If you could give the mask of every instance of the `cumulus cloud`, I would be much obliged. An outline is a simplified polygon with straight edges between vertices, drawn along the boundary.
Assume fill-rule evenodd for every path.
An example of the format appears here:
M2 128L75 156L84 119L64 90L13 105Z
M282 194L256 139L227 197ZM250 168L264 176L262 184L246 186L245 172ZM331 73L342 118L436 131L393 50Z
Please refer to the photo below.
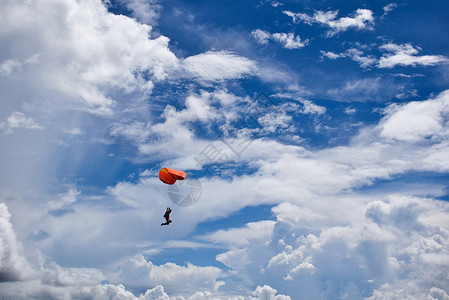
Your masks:
M275 295L277 294L277 290L272 288L267 285L263 285L265 286L258 286L254 292L253 293L254 296L257 296L257 299L264 300L288 300L292 299L288 296L282 295Z
M172 293L188 293L195 290L213 291L219 282L216 280L222 275L222 271L218 268L214 267L201 267L190 264L186 266L179 266L173 263L167 263L163 265L157 266L151 263L151 261L146 261L143 256L139 255L124 262L120 265L117 277L118 282L124 283L133 286L152 286L160 284L168 291ZM139 281L135 281L137 277Z
M79 2L69 0L63 1L49 1L43 4L38 1L24 1L6 2L2 4L3 15L0 32L3 37L2 43L8 47L0 54L1 74L13 82L25 82L31 87L43 91L59 92L63 101L55 102L54 105L61 105L64 101L67 105L98 114L105 115L112 114L116 102L108 91L112 88L127 92L136 91L147 92L151 90L152 82L164 79L170 71L178 65L177 57L168 49L168 38L161 36L155 39L148 39L151 28L130 18L109 13L100 0ZM21 47L22 40L27 40L27 48ZM23 16L20 20L12 16L17 15ZM22 49L17 52L10 49Z
M120 289L118 284L127 280L142 284L175 278L183 281L188 275L197 274L198 284L210 290L203 293L217 293L228 285L227 276L232 273L232 278L241 278L245 284L262 286L268 282L283 295L305 295L315 297L352 295L356 298L392 293L407 282L417 286L417 291L402 292L408 295L438 295L440 290L447 290L441 272L447 264L447 205L434 199L377 195L364 197L353 190L370 184L377 179L387 179L391 176L414 170L449 170L449 165L437 157L447 155L447 143L437 140L435 145L414 145L385 141L380 135L380 127L371 128L371 140L364 138L364 133L350 145L316 151L311 151L262 139L254 140L252 150L244 153L240 159L251 164L257 170L250 176L235 176L231 181L217 180L212 184L206 180L203 191L207 201L201 202L202 213L200 217L191 210L179 211L176 221L183 225L181 236L203 220L225 216L246 206L267 203L274 205L273 212L277 217L276 222L261 222L243 227L221 232L227 237L220 241L221 235L211 233L206 235L224 245L232 245L216 258L235 272L224 275L219 268L204 269L193 265L181 266L173 264L155 265L139 256L131 263L124 264L120 272L122 280L114 280L110 290ZM134 213L120 211L108 219L104 218L105 212L100 213L88 207L83 211L78 205L78 216L57 221L71 226L58 226L58 238L73 239L79 241L97 239L107 245L105 235L127 241L124 237L137 225L143 227ZM149 194L158 199L164 195L150 184L157 178L150 178L137 184L121 183L111 189L111 194L134 202L143 220L152 220L156 215L146 208ZM96 222L87 227L81 223L97 220L109 220L104 228L99 228ZM433 109L443 110L441 104L433 108L432 99L424 101ZM384 116L386 120L401 110L393 110ZM206 281L202 273L209 274L216 282ZM189 121L192 115L183 113L179 117ZM244 233L251 235L250 241L238 236ZM84 232L91 232L94 227L97 231L85 238ZM94 288L103 290L106 286L96 283ZM116 223L116 219L122 220L119 231ZM92 275L97 283L101 276ZM169 275L179 272L179 277ZM429 154L435 155L429 162ZM67 234L69 230L80 232ZM148 280L147 274L154 275ZM188 284L179 286L190 288Z
M391 105L384 110L385 116L383 120L379 125L381 132L381 136L401 141L416 142L424 141L426 139L436 139L447 138L449 135L449 129L447 125L448 121L449 107L449 92L445 91L433 99L419 102L415 101L402 105Z
M44 299L48 298L83 299L127 299L131 300L156 299L171 299L170 294L175 295L180 299L200 299L204 296L210 297L217 296L223 297L227 295L217 291L225 282L217 280L223 273L220 269L213 267L201 267L189 264L185 267L170 263L158 266L144 259L142 255L129 258L117 266L117 270L112 273L105 273L95 268L71 268L63 267L54 262L45 262L45 258L39 265L32 268L23 254L21 247L10 221L10 214L5 203L0 203L0 286L2 290L2 296L18 299ZM250 299L290 299L280 295L276 296L276 290L268 286L257 287L253 294L256 298ZM134 287L148 287L145 292L137 296L124 286ZM119 283L103 283L106 281L114 281Z
M204 199L209 199L201 203L202 213L199 218L194 211L185 210L177 212L176 221L183 225L181 236L192 229L197 223L210 218L223 217L248 205L290 203L277 206L272 210L277 217L276 223L264 222L249 225L231 230L208 234L207 242L215 240L222 245L230 245L229 250L217 256L218 260L241 274L249 284L265 285L268 273L277 278L269 283L283 294L294 295L300 290L318 296L324 280L337 280L338 286L327 290L328 295L350 293L357 296L364 295L378 287L378 281L384 283L392 282L398 267L396 262L398 255L391 259L385 251L393 241L397 230L404 231L404 226L413 220L413 229L419 237L427 231L421 231L422 226L428 229L435 225L445 228L439 209L446 210L445 206L425 210L427 205L434 206L435 200L426 201L426 205L422 206L409 201L402 205L398 197L392 198L400 209L389 206L387 198L367 199L356 195L346 198L340 196L367 185L378 179L387 179L394 175L413 170L449 170L449 165L437 157L447 155L447 145L437 140L434 146L405 145L391 141L385 142L382 136L374 136L371 140L360 142L356 140L350 145L316 151L308 151L299 147L284 145L269 140L259 139L252 141L251 148L240 157L241 161L250 163L257 171L249 176L236 176L230 181L220 180L210 181L204 179ZM156 215L146 208L148 195L153 195L157 200L165 196L155 187L157 178L149 178L136 184L120 183L110 189L112 195L133 203L132 207L137 207L145 220L151 220ZM144 275L158 269L154 274L169 274L172 269L187 274L194 274L194 266L163 265L157 266L145 260L137 259L142 264L144 272L139 276L145 283L147 279ZM107 227L112 229L117 218L140 225L145 224L136 221L136 215L124 211L111 217ZM420 261L427 264L438 260L438 267L445 263L445 251L423 255ZM73 222L75 218L69 218L71 231L79 230L80 236L73 235L73 239L80 240L82 233L99 226L85 227ZM179 120L197 120L191 114L180 110ZM98 237L105 243L104 235L109 235L100 228L93 236ZM103 215L94 210L87 219L95 218L104 220ZM336 279L351 276L352 272L361 278L357 281ZM393 110L385 115L385 121L400 110ZM380 134L382 127L374 127L371 134ZM291 282L301 281L305 284L294 288ZM67 228L58 234L68 239ZM128 230L120 226L122 239ZM243 232L251 236L249 240L242 237ZM227 279L216 276L216 283ZM78 213L87 216L86 212L77 208ZM267 241L272 242L272 248L266 248ZM371 261L381 260L377 267ZM270 157L270 163L266 164L266 157ZM135 270L127 274L140 274ZM389 224L391 218L398 220Z
M283 11L284 14L292 18L294 23L304 22L309 25L316 23L330 28L328 32L327 31L327 36L332 36L340 32L343 32L353 28L357 30L370 29L374 23L374 19L372 11L367 9L357 9L352 16L347 17L337 18L338 11L317 11L311 16L304 13L294 13L290 11Z
M10 220L11 216L5 203L0 203L0 282L16 281L31 277L31 268L27 261L23 256L21 243L18 241Z
M235 297L238 291L262 299L289 299L286 295L316 298L402 298L447 297L448 236L447 203L431 198L445 193L446 184L432 184L425 188L397 185L398 195L391 194L388 188L380 190L370 186L378 180L388 180L413 171L448 172L447 92L432 99L387 107L379 124L363 128L349 145L323 149L307 149L256 136L265 131L276 133L291 126L290 108L304 114L317 115L326 113L326 108L300 98L295 106L284 107L259 117L262 129L233 135L231 123L235 120L242 103L250 103L245 113L258 105L250 99L210 88L208 92L193 92L181 99L185 105L181 108L167 105L155 119L133 116L105 122L113 138L123 138L143 155L155 157L160 161L168 159L182 167L199 168L193 157L220 140L203 140L196 135L193 122L206 131L212 123L231 136L229 143L251 147L236 155L228 148L229 167L245 165L245 172L238 171L226 178L200 178L204 184L200 215L197 208L175 209L173 226L160 231L160 212L168 201L166 190L159 185L154 170L145 171L134 181L122 181L86 197L73 187L53 197L44 197L45 203L39 206L24 201L11 201L16 211L27 212L17 217L21 235L26 237L29 248L40 248L49 257L70 264L74 261L98 268L68 268L53 262L40 263L33 272L22 252L5 205L0 205L0 288L6 297L17 299L41 298L82 299L146 299ZM255 62L230 52L212 51L178 60L168 48L168 38L148 39L150 28L123 16L113 16L97 1L48 1L44 4L38 1L19 1L4 3L5 17L24 12L25 23L2 17L0 30L7 46L16 47L21 43L16 36L31 42L30 52L10 54L1 53L1 82L19 84L35 75L39 93L52 96L48 91L57 91L61 103L70 97L70 108L83 109L95 114L113 115L119 103L111 91L122 90L126 93L150 93L156 83L172 78L192 78L207 84L242 78L259 72ZM223 247L216 259L228 267L181 265L170 262L157 265L146 257L165 248ZM257 220L236 228L223 229L194 236L203 242L181 240L194 234L198 223L228 216L245 207L271 204L274 220ZM368 13L358 12L347 20L330 11L316 17L303 16L305 22L324 24L330 28L330 35L350 29L367 29L371 23ZM40 107L39 103L18 106L24 110L4 112L1 129L44 129L42 121L30 112ZM384 82L377 78L347 82L337 93L344 98L355 93L365 96L385 88ZM58 127L73 138L82 138L90 132L75 122ZM295 46L295 35L264 36L264 32L258 32L260 41L276 41L286 46L290 40ZM363 53L354 51L344 54L362 64L371 65ZM41 241L33 240L33 231L48 233ZM297 86L290 91L295 98L306 92ZM51 214L68 206L74 211L69 214ZM39 17L52 22L48 28L34 19ZM424 127L415 127L414 119L420 120ZM93 151L83 148L84 155L91 156ZM328 58L336 58L340 54L326 53ZM366 187L371 189L369 194L362 193ZM139 297L130 291L142 291ZM416 198L415 192L426 196Z
M27 260L21 252L21 247L10 222L10 216L7 206L0 202L0 286L2 290L2 296L17 299L45 299L49 298L80 299L127 299L132 300L155 299L165 300L173 298L169 294L176 295L177 299L199 299L217 296L226 298L226 293L216 291L225 283L217 280L218 277L223 275L222 271L215 267L200 267L190 264L184 267L171 263L158 266L146 260L140 255L130 258L119 265L118 270L113 273L104 274L99 269L85 268L71 268L63 267L53 262L45 262L39 265L39 269L32 269ZM291 299L285 296L276 295L276 290L268 286L256 287L252 299ZM145 292L138 296L126 289L124 285L134 287L148 287ZM121 282L114 284L103 281L117 281ZM233 292L232 296L237 297Z
M308 44L308 40L302 41L299 35L294 36L294 33L272 33L259 29L255 30L251 32L252 37L260 44L267 45L270 39L281 44L283 48L288 49L299 49L304 47Z
M301 297L342 297L346 295L354 298L369 297L374 294L373 299L386 299L388 294L404 297L418 298L424 295L443 295L448 288L444 273L448 260L448 224L439 217L441 210L446 212L449 208L445 203L430 199L392 196L382 200L360 199L352 204L351 214L323 216L318 222L316 218L307 217L307 211L299 219L296 212L307 209L307 204L301 207L290 204L288 208L283 203L272 209L279 217L272 231L269 239L254 240L250 245L244 245L217 256L218 260L237 271L240 276L249 278L257 283L262 282L266 276L270 276L272 284L284 293ZM345 206L343 198L333 198L334 204L326 202L337 210L339 205ZM406 289L407 282L415 284L413 289ZM357 199L356 194L351 201Z

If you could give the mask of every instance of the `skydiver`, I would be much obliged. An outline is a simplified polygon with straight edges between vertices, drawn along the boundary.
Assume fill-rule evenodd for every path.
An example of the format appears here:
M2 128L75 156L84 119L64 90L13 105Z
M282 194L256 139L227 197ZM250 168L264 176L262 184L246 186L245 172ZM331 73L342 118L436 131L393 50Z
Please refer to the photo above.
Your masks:
M169 225L172 221L171 219L170 221L170 214L172 211L170 207L167 207L167 209L163 217L166 219L166 222L161 224L161 226L165 225Z

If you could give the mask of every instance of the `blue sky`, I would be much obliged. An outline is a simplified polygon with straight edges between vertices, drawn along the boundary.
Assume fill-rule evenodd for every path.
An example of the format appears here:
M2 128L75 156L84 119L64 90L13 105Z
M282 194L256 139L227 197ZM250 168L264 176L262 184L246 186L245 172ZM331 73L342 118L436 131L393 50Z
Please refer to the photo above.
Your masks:
M259 1L67 0L0 1L0 277L0 296L22 299L447 299L449 294L447 271L449 263L449 43L446 1ZM162 166L185 170L189 178L170 189L156 177ZM172 206L172 225L161 227L166 206ZM182 206L172 203L181 199Z

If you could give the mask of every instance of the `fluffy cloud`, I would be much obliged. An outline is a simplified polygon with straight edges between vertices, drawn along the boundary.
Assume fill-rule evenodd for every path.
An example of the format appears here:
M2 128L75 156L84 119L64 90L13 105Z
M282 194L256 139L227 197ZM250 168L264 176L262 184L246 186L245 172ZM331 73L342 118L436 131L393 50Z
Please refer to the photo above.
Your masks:
M272 210L279 217L269 239L253 240L251 244L242 246L219 255L217 259L235 270L244 278L249 278L257 283L269 278L273 286L285 293L299 297L339 297L366 298L373 295L373 299L386 299L390 295L416 298L426 295L426 297L445 294L448 288L444 271L448 262L448 223L440 217L442 210L446 212L449 208L446 203L431 199L392 196L382 200L358 199L354 195L351 214L332 214L323 216L317 221L316 217L309 217L307 212L298 218L297 212L307 209L307 204L300 208L290 204L281 204ZM327 202L336 211L340 211L339 206L347 207L342 198L338 199L333 198L333 203ZM412 281L414 285L414 289L405 289Z
M23 279L32 276L30 266L22 254L22 245L17 239L10 220L11 215L5 203L0 203L0 282L14 281Z
M402 297L447 297L448 235L447 204L432 198L445 194L446 184L404 184L384 187L370 186L378 180L385 182L416 171L445 172L449 171L447 133L447 92L429 100L389 106L379 124L366 127L346 146L323 149L308 149L257 136L291 128L291 109L304 114L325 114L327 109L305 100L290 107L282 107L260 117L261 128L236 130L233 125L239 115L250 113L258 107L257 102L222 90L210 91L210 85L255 74L260 71L254 61L230 52L212 51L179 60L169 49L167 37L148 39L151 28L126 17L109 14L99 1L47 1L2 1L1 36L10 51L0 52L0 84L30 87L25 95L5 98L1 127L14 133L47 132L52 121L32 113L53 107L49 102L110 117L90 119L66 113L51 126L75 140L86 139L93 130L108 131L117 142L126 141L126 156L133 157L133 145L141 155L187 168L200 168L194 158L213 146L228 147L218 138L203 139L195 133L196 128L209 132L211 124L219 128L233 148L224 150L230 161L222 164L231 175L201 178L203 195L197 207L173 210L173 226L160 230L161 213L168 200L166 189L159 184L154 166L129 181L115 181L109 188L89 187L82 194L72 185L67 192L44 197L36 192L22 197L6 197L15 212L18 234L14 232L6 205L0 205L0 259L1 289L6 297L25 299L71 298L86 299L167 299L171 296L195 299L218 297L238 298L237 293L262 299L289 299L285 295L323 298ZM43 143L38 145L39 135L24 150L48 150L47 156L29 161L39 161L51 170L47 173L28 172L35 182L44 177L56 178L53 168L70 168L69 176L89 164L113 151L120 145L113 145L96 152L86 146L77 152L75 141L64 154ZM181 78L196 79L203 87L209 85L209 92L192 92L179 99L186 105L158 107L160 114L150 117L148 102L135 100L149 94L158 83ZM168 263L157 265L146 257L174 247L223 249L216 259L229 268ZM196 235L195 229L199 223L229 216L243 208L271 204L274 220L255 220L239 228L228 228ZM330 35L347 30L368 28L371 23L368 12L358 11L353 17L339 19L331 12L304 21L329 25ZM356 93L368 95L386 88L383 80L373 79L348 82L340 96ZM29 252L39 248L47 257L31 253L26 260L16 236L22 236ZM270 35L269 40L294 45L296 36ZM127 167L113 166L107 170L99 168L98 174L117 173L126 177ZM368 65L364 54L353 50L348 57ZM2 143L3 152L18 153L9 143ZM402 51L417 57L407 49L382 50L394 55ZM79 264L92 268L71 268L61 266ZM424 125L418 128L410 121L415 118ZM20 47L22 40L29 41L30 48ZM89 161L82 166L76 163L87 156ZM15 135L4 135L4 139L13 142ZM73 180L67 176L61 180L64 184ZM2 152L2 163L10 157ZM121 99L122 93L134 96ZM90 126L82 127L87 119Z
M184 267L171 263L157 266L146 260L140 255L123 262L120 266L116 281L132 286L154 286L160 284L168 291L172 293L188 293L195 290L206 290L213 291L221 284L217 279L222 275L222 271L215 267L200 267L190 264Z
M391 105L384 111L386 115L383 120L379 125L381 132L381 136L401 141L416 142L421 142L427 139L446 139L449 135L448 121L449 107L449 92L445 91L433 99L421 102L412 102L402 105Z
M353 28L357 30L370 29L374 23L374 19L372 11L365 9L357 9L353 16L348 17L344 17L337 19L338 11L329 11L325 12L321 11L316 11L312 17L304 13L294 13L290 11L283 11L283 13L292 18L294 23L303 22L310 25L317 23L324 26L331 28L327 33L328 36L332 36L340 32L348 31L346 30Z
M2 16L0 33L2 37L2 43L7 46L0 54L1 74L8 77L11 82L24 82L31 87L43 91L58 92L69 105L97 114L112 114L116 102L109 93L109 89L118 89L127 92L136 91L147 92L151 90L152 82L164 79L172 68L176 68L178 61L174 54L168 49L168 38L161 36L156 39L148 39L151 27L138 23L127 17L108 13L101 1L47 1L29 1L2 2ZM27 41L27 47L21 47L23 39ZM14 16L21 15L20 21ZM53 105L62 105L56 101ZM21 49L15 52L11 49Z
M103 274L99 269L85 268L71 268L63 267L53 262L46 262L43 258L40 264L32 268L22 253L21 244L18 240L10 222L10 215L6 204L0 202L0 287L2 291L2 296L18 299L46 299L50 298L79 299L127 299L131 300L158 299L162 300L173 299L165 291L178 295L176 299L200 299L205 296L209 298L215 295L223 297L227 295L216 290L225 283L216 279L224 274L217 267L200 267L190 264L184 267L171 263L158 266L146 260L140 255L130 258L118 265L118 270L110 274ZM250 299L290 299L280 295L276 296L276 291L269 286L257 287L253 294L256 298ZM144 287L153 286L137 297L124 286ZM116 284L104 283L105 280L121 282ZM192 295L192 290L199 291Z
M253 293L254 296L257 296L257 299L264 300L288 300L292 299L288 296L282 295L275 295L277 294L277 290L270 287L270 286L265 285L263 286L258 286L254 292Z
M302 48L307 45L308 41L309 40L301 41L300 36L296 36L292 33L271 33L264 31L260 29L255 30L250 33L258 43L263 45L267 45L270 39L281 44L283 48L288 49L297 49Z
M442 271L447 265L447 205L434 199L391 195L362 196L353 191L371 183L377 179L387 179L394 175L413 170L448 170L449 166L436 158L447 155L447 145L437 139L434 145L405 145L400 141L385 141L381 133L383 127L403 111L414 112L405 105L399 108L392 106L378 126L364 132L350 145L311 152L299 147L284 145L264 139L254 140L249 151L242 152L241 160L249 163L257 170L250 176L234 176L231 181L204 179L204 200L201 204L202 213L199 218L195 209L177 210L175 222L184 225L175 232L182 237L199 222L228 215L246 206L268 203L275 205L272 211L277 218L276 222L271 221L251 223L246 226L212 233L202 237L229 247L216 258L235 272L227 274L217 268L198 267L193 265L181 266L170 263L158 266L138 256L121 266L119 274L109 278L114 285L102 285L105 275L86 270L92 280L91 287L84 290L91 295L92 291L118 291L132 297L119 283L135 283L143 286L174 278L183 282L187 276L192 276L192 282L209 290L202 293L219 293L221 289L232 288L232 280L227 280L228 276L239 278L246 284L263 286L267 282L282 294L326 297L350 295L356 298L398 294L398 289L412 283L416 286L415 290L402 290L402 295L442 295L447 289ZM155 204L148 210L147 195L161 200L164 195L156 187L156 178L148 178L136 184L122 183L110 188L110 194L124 202L131 200L137 211L102 212L80 204L75 207L76 216L67 215L57 219L49 227L58 230L48 231L57 239L75 240L92 246L92 241L98 240L109 248L113 243L104 237L108 236L125 244L144 237L134 232L134 228L146 228L147 221L155 218ZM445 113L446 92L433 99L423 101L426 110ZM59 270L56 274L74 274L58 278L80 277L81 270ZM62 203L74 203L75 190L62 196ZM61 294L63 289L54 287L55 279L50 279L47 289ZM446 140L444 125L432 134ZM147 228L145 235L151 234L153 242L158 239L157 232ZM81 285L64 283L66 293ZM184 112L178 116L190 121L191 114ZM167 290L173 291L173 286L167 283ZM39 283L35 284L31 289L41 288ZM187 290L192 286L179 284ZM87 224L86 220L101 220ZM137 236L127 237L131 231ZM109 250L101 248L102 253Z
M173 299L164 290L174 294L177 299L209 299L215 295L222 297L227 295L216 290L225 283L216 280L223 272L215 267L200 267L189 264L185 267L170 263L159 266L154 265L140 256L129 259L118 266L118 271L111 274L104 274L97 269L81 268L69 268L63 267L53 262L40 264L38 269L32 269L21 251L20 243L17 238L9 220L10 216L7 206L0 202L0 287L2 291L2 296L17 299L46 299L50 298L77 299L120 299L133 300L156 299L164 300ZM276 290L268 286L257 287L253 294L256 298L249 299L291 299L281 295L276 296ZM137 297L124 286L143 287L153 286ZM118 280L122 282L117 284L104 283L105 280ZM198 291L192 295L191 290Z

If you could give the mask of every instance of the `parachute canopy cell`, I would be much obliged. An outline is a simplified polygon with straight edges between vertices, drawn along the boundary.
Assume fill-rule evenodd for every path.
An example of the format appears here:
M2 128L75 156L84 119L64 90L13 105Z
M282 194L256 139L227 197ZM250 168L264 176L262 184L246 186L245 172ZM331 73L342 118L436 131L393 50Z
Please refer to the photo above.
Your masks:
M163 182L172 185L178 180L184 180L186 176L186 174L185 172L169 168L163 167L159 172L159 179Z

